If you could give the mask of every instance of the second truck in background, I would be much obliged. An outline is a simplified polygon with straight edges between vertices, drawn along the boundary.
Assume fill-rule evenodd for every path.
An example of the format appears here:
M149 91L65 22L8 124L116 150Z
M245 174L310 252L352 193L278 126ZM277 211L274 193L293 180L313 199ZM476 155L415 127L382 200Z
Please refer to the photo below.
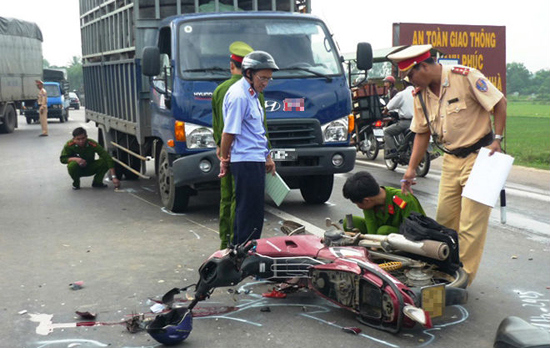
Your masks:
M42 33L36 24L16 19L0 17L0 133L11 133L18 126L16 109L21 109L24 103L35 103L38 93L35 82L42 78Z

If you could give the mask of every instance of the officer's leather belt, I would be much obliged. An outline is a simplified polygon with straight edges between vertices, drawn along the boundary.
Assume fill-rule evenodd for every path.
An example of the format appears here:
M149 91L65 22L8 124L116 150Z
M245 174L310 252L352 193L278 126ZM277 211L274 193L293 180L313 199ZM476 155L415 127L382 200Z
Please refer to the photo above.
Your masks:
M455 156L462 158L466 158L467 157L472 153L477 151L481 148L487 146L491 144L493 140L493 134L494 133L490 132L487 134L473 145L466 147L458 148L453 150L449 150L448 153Z

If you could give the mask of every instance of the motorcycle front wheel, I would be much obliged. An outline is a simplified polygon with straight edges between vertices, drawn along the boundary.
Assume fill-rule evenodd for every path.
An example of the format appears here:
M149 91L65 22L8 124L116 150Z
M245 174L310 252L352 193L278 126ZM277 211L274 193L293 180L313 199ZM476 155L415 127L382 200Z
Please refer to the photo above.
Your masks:
M416 169L416 175L419 177L424 177L428 174L430 167L431 161L429 152L426 152L425 156L424 157Z

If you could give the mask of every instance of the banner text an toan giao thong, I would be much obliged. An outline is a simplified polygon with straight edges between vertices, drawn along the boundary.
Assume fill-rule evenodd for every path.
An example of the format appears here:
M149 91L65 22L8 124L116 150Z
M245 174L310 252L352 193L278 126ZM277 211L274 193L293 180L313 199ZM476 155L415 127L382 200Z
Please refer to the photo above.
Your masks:
M393 45L429 44L444 53L444 57L448 61L478 69L501 91L506 95L506 26L451 25L439 24L405 23L393 23Z

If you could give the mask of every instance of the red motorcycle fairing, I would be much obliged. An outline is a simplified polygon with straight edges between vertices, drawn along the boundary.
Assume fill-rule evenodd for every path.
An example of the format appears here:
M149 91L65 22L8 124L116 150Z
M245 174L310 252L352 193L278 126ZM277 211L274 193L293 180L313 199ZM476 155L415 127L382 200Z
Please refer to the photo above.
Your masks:
M281 236L255 240L257 243L255 251L256 253L267 256L286 257L293 257L302 256L316 257L319 251L325 247L321 240L321 238L315 235L296 235L292 236Z

